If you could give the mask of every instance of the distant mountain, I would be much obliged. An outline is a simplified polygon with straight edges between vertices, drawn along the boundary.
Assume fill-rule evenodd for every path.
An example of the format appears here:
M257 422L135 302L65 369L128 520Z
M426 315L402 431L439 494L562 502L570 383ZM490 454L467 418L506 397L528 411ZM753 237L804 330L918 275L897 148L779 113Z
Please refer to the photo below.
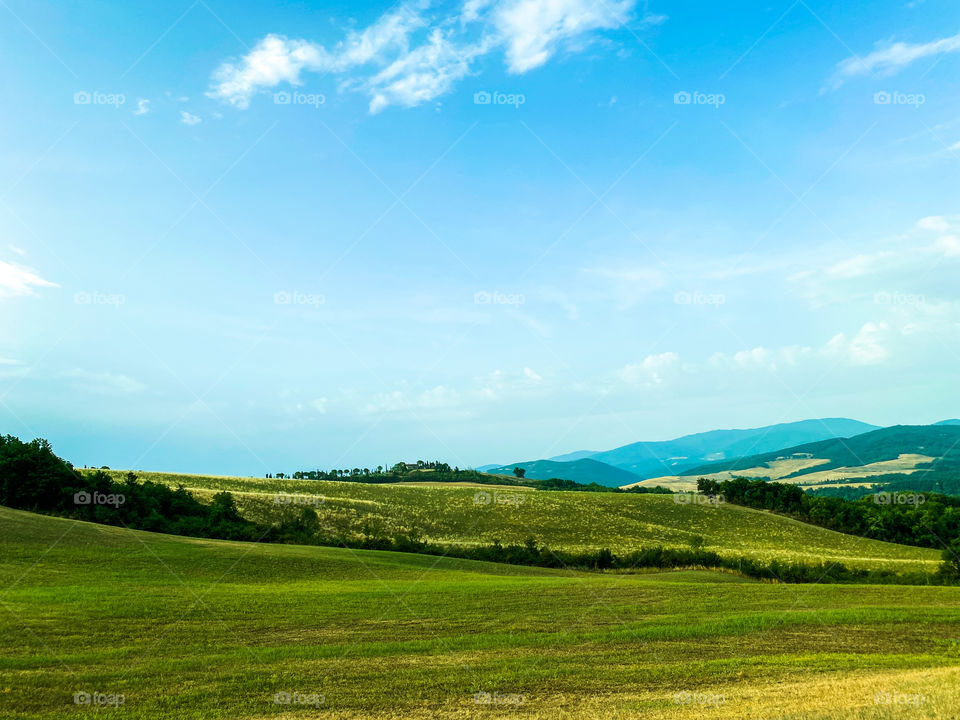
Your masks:
M940 426L960 426L960 419L950 419L944 420L936 423L933 425Z
M547 460L520 462L491 468L483 471L496 474L513 474L513 467L520 467L526 470L525 478L544 480L554 478L564 479L584 484L595 483L611 487L615 487L638 482L641 478L633 473L587 458L566 462L559 462Z
M559 462L568 462L592 457L597 454L597 451L589 451L581 450L547 458L549 460Z
M850 437L878 429L878 426L844 418L827 418L800 421L750 429L717 430L685 436L674 440L655 442L639 442L591 455L590 459L612 465L646 478L676 474L711 461L724 460L774 451L786 447L837 437Z
M693 488L699 476L721 480L741 476L798 484L806 489L835 488L911 489L954 493L960 480L960 423L938 424L923 426L893 426L846 438L834 438L740 458L709 463L668 475L643 481L643 485L662 485L679 489Z

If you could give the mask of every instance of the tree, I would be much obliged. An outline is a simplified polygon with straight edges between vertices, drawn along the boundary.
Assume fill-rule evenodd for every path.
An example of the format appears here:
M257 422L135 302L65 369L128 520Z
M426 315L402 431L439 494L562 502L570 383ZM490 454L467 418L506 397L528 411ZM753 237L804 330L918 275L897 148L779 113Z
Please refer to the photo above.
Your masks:
M954 580L960 579L960 538L956 538L949 546L945 547L942 553L942 563L939 570L941 575Z
M513 473L517 478L522 479L524 478L526 470L521 467L517 466L513 468Z

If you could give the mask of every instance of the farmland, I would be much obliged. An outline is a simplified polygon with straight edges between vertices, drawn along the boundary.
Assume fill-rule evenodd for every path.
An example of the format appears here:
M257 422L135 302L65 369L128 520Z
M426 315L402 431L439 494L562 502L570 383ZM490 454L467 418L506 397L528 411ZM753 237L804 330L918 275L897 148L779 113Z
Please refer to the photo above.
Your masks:
M234 718L487 717L490 713L537 718L788 718L948 718L960 711L960 588L764 584L704 571L621 575L535 569L395 553L180 538L0 509L0 583L3 587L0 640L0 706L5 717L33 720L78 716L98 708L74 705L74 693L88 693L93 702L124 698L121 709L100 708L123 718Z
M624 553L645 546L688 547L694 538L703 538L705 548L726 556L808 563L841 562L849 567L935 570L939 562L939 552L854 537L804 524L780 516L727 504L716 506L676 501L690 499L684 496L533 491L520 488L503 489L438 486L382 485L341 482L140 473L142 478L173 485L182 484L202 498L224 489L234 494L242 513L250 519L266 522L292 503L305 504L317 511L323 527L340 536L349 537L375 531L384 535L417 531L424 539L443 544L465 545L522 542L531 536L553 549L574 551L607 548Z

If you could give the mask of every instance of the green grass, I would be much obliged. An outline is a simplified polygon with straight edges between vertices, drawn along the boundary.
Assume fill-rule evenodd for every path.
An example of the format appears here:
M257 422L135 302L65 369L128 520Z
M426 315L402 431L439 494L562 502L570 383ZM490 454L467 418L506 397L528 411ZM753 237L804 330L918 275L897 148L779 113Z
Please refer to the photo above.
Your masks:
M174 485L181 483L202 497L224 489L233 492L244 516L266 523L280 509L275 500L277 492L316 500L314 506L328 532L344 537L359 537L365 529L374 529L388 536L417 530L426 541L458 545L521 542L531 536L553 549L576 551L609 548L615 552L626 552L647 546L688 547L693 537L705 538L704 548L727 556L809 563L838 562L854 568L934 571L939 563L939 552L854 537L802 523L776 515L728 504L717 507L677 503L675 496L537 491L505 488L502 492L523 497L521 504L476 504L475 494L495 492L492 488L430 487L332 482L141 473L141 477Z
M95 525L0 508L0 718L78 718L97 709L73 705L75 691L123 694L123 708L99 710L113 717L144 719L237 718L481 717L515 715L533 718L821 717L953 717L960 709L960 587L780 585L749 582L727 574L687 572L622 575L545 570L395 553L187 539ZM277 691L323 695L322 708L273 704ZM476 692L524 695L522 706L493 706L474 703ZM875 703L876 693L924 695L922 707Z

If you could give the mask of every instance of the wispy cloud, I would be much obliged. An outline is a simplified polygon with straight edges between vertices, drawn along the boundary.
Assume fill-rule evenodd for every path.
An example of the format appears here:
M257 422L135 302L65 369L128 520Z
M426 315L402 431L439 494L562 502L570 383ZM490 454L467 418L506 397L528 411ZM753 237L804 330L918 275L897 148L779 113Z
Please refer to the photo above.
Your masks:
M0 261L0 299L18 296L36 295L36 288L53 287L58 287L57 284L44 279L32 269L15 263Z
M77 368L61 373L61 377L70 381L76 389L96 395L128 395L137 394L145 390L146 386L139 381L124 375L107 372L96 372Z
M137 101L137 107L133 113L136 116L141 116L147 114L150 110L150 100L148 99L139 98Z
M330 49L305 39L292 39L269 33L248 54L234 62L226 62L214 72L209 96L246 109L255 95L284 83L301 85L303 72L328 73L341 76L340 88L364 92L370 97L370 112L377 112L389 106L416 106L449 92L456 83L473 72L474 62L496 50L502 51L508 72L520 74L541 66L560 50L575 50L586 44L594 31L614 29L630 20L635 0L596 2L592 0L468 0L457 13L442 16L428 13L425 5L406 4L385 14L364 30L348 32L345 39Z
M201 118L197 116L186 111L180 111L181 123L190 126L194 126L202 122Z
M853 57L838 63L830 81L835 90L847 80L855 77L877 73L887 75L893 74L921 59L938 55L960 51L960 33L952 36L935 40L930 42L913 44L901 42L874 51L864 57Z

